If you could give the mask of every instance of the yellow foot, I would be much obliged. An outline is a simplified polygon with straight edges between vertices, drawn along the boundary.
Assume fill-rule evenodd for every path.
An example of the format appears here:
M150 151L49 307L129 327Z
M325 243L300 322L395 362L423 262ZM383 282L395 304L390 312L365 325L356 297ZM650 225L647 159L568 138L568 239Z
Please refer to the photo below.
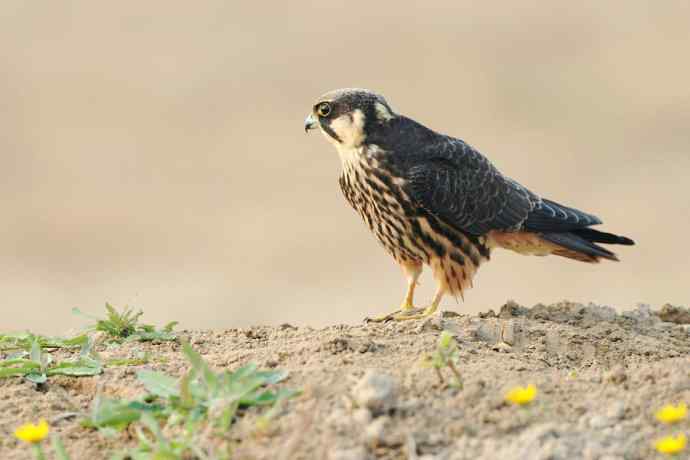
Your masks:
M437 307L432 305L426 308L416 308L412 307L408 308L404 308L383 316L375 318L365 318L365 322L379 322L400 321L420 319L426 318L436 312Z

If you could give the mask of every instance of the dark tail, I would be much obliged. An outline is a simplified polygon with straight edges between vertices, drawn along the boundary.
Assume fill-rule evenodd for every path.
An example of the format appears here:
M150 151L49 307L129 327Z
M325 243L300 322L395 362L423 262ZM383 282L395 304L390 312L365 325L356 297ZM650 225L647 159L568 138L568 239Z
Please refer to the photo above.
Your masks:
M568 232L558 233L544 233L541 235L543 239L557 245L563 249L554 251L554 254L586 262L595 263L601 258L615 261L619 260L615 254L607 249L595 243L627 245L635 245L634 241L626 237L616 235L587 228L578 228Z

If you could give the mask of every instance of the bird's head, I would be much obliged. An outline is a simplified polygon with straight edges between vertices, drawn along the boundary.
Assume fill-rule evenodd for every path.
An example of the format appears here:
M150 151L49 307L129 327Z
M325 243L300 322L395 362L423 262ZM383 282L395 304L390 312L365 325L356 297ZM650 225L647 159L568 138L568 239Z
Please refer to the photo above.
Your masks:
M373 92L362 89L339 89L327 93L318 98L305 122L305 131L319 129L329 141L333 143L339 151L356 149L367 143L367 139L382 126L390 122L396 115L383 97Z

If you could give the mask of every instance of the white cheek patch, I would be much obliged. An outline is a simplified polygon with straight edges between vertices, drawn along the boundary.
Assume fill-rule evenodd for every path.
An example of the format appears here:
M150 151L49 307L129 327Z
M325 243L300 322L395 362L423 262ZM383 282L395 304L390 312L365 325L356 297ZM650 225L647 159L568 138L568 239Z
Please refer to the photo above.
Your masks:
M389 111L387 107L379 102L378 101L375 105L376 115L377 113L377 118L382 121L388 121L392 119L393 117L392 113Z
M344 114L330 122L330 127L336 134L340 140L341 147L354 148L361 146L364 141L365 137L364 129L365 117L362 111L358 109L350 114ZM332 143L338 144L337 140L331 138L325 133Z

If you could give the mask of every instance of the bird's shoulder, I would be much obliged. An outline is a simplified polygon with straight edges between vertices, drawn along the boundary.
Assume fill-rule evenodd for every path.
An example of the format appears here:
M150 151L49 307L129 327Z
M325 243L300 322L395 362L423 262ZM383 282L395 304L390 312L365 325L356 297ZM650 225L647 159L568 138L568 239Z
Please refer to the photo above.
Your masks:
M541 198L514 180L504 175L479 151L461 139L435 132L410 119L400 121L398 128L398 141L394 148L394 154L405 176L407 191L419 205L453 226L473 234L483 234L495 228L514 230L519 228L533 209L541 204Z

